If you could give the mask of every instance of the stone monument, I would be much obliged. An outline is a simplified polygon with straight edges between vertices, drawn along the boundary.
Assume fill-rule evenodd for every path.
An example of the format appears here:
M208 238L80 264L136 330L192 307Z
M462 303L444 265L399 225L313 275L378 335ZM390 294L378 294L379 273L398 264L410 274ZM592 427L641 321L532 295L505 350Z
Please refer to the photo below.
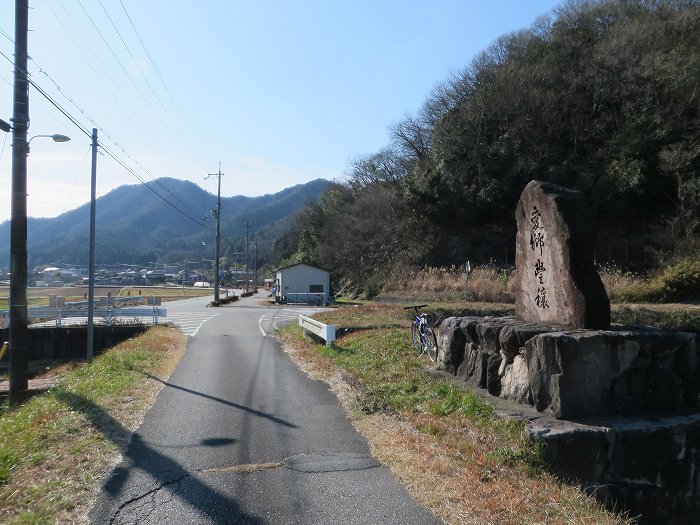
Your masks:
M449 317L441 322L438 340L438 369L454 374L455 378L498 398L522 405L522 412L507 405L499 410L527 421L526 432L530 439L542 443L553 470L567 479L575 479L612 508L625 509L649 523L697 523L700 506L700 334L693 332L670 332L649 327L610 325L610 304L593 262L594 231L592 218L579 192L532 180L523 191L516 213L518 228L516 251L516 317Z
M522 321L577 328L600 329L610 326L610 303L601 280L594 266L595 229L592 216L579 192L540 181L531 181L525 188L520 198L515 214L517 223L515 292L516 302L516 318Z

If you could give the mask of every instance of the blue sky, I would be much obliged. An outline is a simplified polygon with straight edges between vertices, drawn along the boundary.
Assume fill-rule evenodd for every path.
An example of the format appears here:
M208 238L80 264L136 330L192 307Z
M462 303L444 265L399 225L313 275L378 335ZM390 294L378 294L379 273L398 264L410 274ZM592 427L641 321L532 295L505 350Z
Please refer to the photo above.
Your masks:
M222 195L262 195L317 178L340 179L352 158L377 151L389 143L388 127L418 110L434 86L469 64L475 55L503 34L530 26L538 16L551 12L559 2L544 0L373 0L272 0L268 2L153 0L30 0L30 77L86 129L99 128L100 142L144 180L165 176L191 180L215 194L215 178L203 179L222 165ZM30 216L52 217L89 201L90 167L89 138L34 90L30 89L30 135L59 133L71 136L71 142L59 144L40 137L33 141L28 163L28 209ZM107 154L98 157L98 196L120 185L140 182ZM0 136L0 222L10 217L11 137ZM12 114L12 64L0 54L0 117L8 122ZM12 59L14 31L14 3L7 0L0 11L0 51Z

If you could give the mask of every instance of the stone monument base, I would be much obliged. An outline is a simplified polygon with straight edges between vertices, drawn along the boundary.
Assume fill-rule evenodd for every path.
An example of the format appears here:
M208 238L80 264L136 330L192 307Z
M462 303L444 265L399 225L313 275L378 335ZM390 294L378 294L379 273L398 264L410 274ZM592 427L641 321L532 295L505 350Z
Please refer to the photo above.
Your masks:
M611 508L628 510L631 516L641 514L641 523L692 523L700 511L700 405L698 350L700 337L697 333L663 331L650 328L614 326L605 330L569 330L520 322L511 317L453 317L443 321L440 328L438 366L442 372L500 399L494 401L501 415L526 419L529 439L545 444L545 453L554 472L563 478L579 483Z
M698 344L698 335L694 333L665 331L644 327L613 326L605 330L564 329L520 322L510 317L453 317L445 320L440 326L438 368L452 372L473 386L485 389L492 395L520 403L533 405L538 410L559 419L572 419L591 416L608 416L671 415L696 410L700 404Z

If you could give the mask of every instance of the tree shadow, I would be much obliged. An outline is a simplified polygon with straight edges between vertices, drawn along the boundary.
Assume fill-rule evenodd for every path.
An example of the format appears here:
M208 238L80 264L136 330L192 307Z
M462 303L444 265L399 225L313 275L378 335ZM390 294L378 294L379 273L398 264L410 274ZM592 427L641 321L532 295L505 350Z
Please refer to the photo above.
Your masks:
M55 394L56 398L70 406L74 410L84 414L96 428L121 449L123 460L114 470L103 486L102 491L112 497L99 498L97 503L90 513L91 523L118 523L120 515L131 513L134 506L140 515L146 515L154 511L157 504L154 496L159 490L167 491L172 499L178 498L215 523L229 524L244 523L250 525L262 525L264 520L245 512L237 501L204 483L179 463L155 450L142 440L138 434L133 434L131 442L127 443L122 437L130 433L100 406L77 394L59 389ZM127 495L122 493L123 486L136 469L149 475L156 482L154 487L152 481L138 493ZM182 483L187 483L187 490L180 490Z

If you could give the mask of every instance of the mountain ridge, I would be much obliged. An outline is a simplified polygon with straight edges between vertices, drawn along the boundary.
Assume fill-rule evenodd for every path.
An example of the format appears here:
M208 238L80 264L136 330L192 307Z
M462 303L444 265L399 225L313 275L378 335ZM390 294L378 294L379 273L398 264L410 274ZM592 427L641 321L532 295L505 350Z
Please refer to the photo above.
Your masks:
M101 264L165 262L195 258L214 258L215 222L211 212L216 208L216 197L190 181L164 177L149 182L149 187L142 184L121 186L96 199L96 263ZM221 231L222 235L221 256L243 253L245 243L246 223L252 223L249 233L261 244L263 259L278 236L286 231L290 217L308 201L317 199L330 183L325 179L317 179L306 183L295 185L277 192L255 197L240 196L222 197ZM53 218L28 218L28 235L27 244L29 265L70 263L86 264L88 259L90 203L87 203ZM0 224L0 265L9 265L10 220Z

